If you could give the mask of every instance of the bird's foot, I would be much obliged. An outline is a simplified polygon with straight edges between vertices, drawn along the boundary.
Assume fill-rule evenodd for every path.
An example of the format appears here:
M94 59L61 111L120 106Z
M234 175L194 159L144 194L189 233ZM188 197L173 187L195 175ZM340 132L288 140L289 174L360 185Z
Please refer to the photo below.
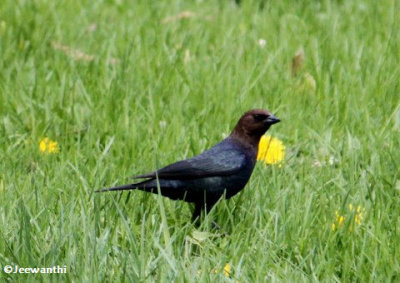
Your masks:
M217 230L221 230L221 227L214 221L212 221L211 226L212 228Z
M225 231L214 221L211 222L211 227L219 232L219 234L221 237L225 237L229 235L226 231Z

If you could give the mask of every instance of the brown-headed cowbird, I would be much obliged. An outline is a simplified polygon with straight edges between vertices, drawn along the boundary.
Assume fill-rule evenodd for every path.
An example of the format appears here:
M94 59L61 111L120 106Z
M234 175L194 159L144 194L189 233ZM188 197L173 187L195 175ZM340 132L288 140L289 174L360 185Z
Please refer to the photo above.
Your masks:
M231 134L226 138L214 146L197 156L181 161L174 163L156 171L134 177L145 181L99 190L99 192L109 191L130 190L136 189L157 194L158 194L158 185L161 195L176 200L183 200L187 202L194 203L195 207L192 219L196 220L204 209L208 213L218 200L223 196L229 199L243 189L252 174L256 161L259 141L262 135L274 124L281 121L268 111L259 109L254 109L245 113L239 120Z

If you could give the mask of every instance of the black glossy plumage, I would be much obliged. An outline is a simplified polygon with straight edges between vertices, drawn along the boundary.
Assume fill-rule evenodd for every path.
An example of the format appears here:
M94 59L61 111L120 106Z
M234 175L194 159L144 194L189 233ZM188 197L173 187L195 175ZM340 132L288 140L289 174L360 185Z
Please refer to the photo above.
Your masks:
M200 216L201 210L209 211L222 196L229 198L233 196L243 189L250 177L255 166L258 149L258 143L261 136L273 124L280 121L266 110L252 110L245 113L239 121L231 135L211 148L192 158L177 162L150 173L137 176L134 178L147 180L131 184L100 190L101 191L131 190L136 189L157 194L158 192L157 186L159 185L160 191L163 196L176 200L183 200L195 204L195 210L193 214L193 220Z

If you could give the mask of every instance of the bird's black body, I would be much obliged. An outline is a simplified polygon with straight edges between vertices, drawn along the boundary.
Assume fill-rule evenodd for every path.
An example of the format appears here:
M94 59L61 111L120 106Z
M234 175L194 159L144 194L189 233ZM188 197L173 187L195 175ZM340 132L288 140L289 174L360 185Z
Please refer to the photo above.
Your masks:
M279 120L269 113L263 110L252 110L255 111L263 111L261 114L270 119L268 123L263 122L264 128L261 130L254 131L254 136L250 133L246 133L246 127L239 127L246 114L249 115L250 111L245 114L241 119L231 135L219 143L199 155L186 160L180 161L172 164L148 174L139 175L134 178L139 179L147 179L141 182L100 190L103 191L128 190L136 189L157 194L159 188L161 195L174 200L182 200L195 204L195 210L193 214L193 219L197 218L203 210L209 211L222 196L229 198L233 196L243 189L252 174L256 161L259 139L272 124L279 122Z

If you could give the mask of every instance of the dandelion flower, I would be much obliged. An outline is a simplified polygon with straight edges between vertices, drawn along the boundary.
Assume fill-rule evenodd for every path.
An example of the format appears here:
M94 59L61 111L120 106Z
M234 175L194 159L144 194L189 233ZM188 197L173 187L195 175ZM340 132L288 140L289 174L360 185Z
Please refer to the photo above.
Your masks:
M59 151L58 143L48 138L44 138L40 141L39 146L39 148L42 153L47 153L51 154L58 153Z
M267 164L275 164L280 162L284 159L285 153L285 147L282 142L278 139L274 137L272 137L268 135L263 135L260 140L258 153L257 160L260 160Z

